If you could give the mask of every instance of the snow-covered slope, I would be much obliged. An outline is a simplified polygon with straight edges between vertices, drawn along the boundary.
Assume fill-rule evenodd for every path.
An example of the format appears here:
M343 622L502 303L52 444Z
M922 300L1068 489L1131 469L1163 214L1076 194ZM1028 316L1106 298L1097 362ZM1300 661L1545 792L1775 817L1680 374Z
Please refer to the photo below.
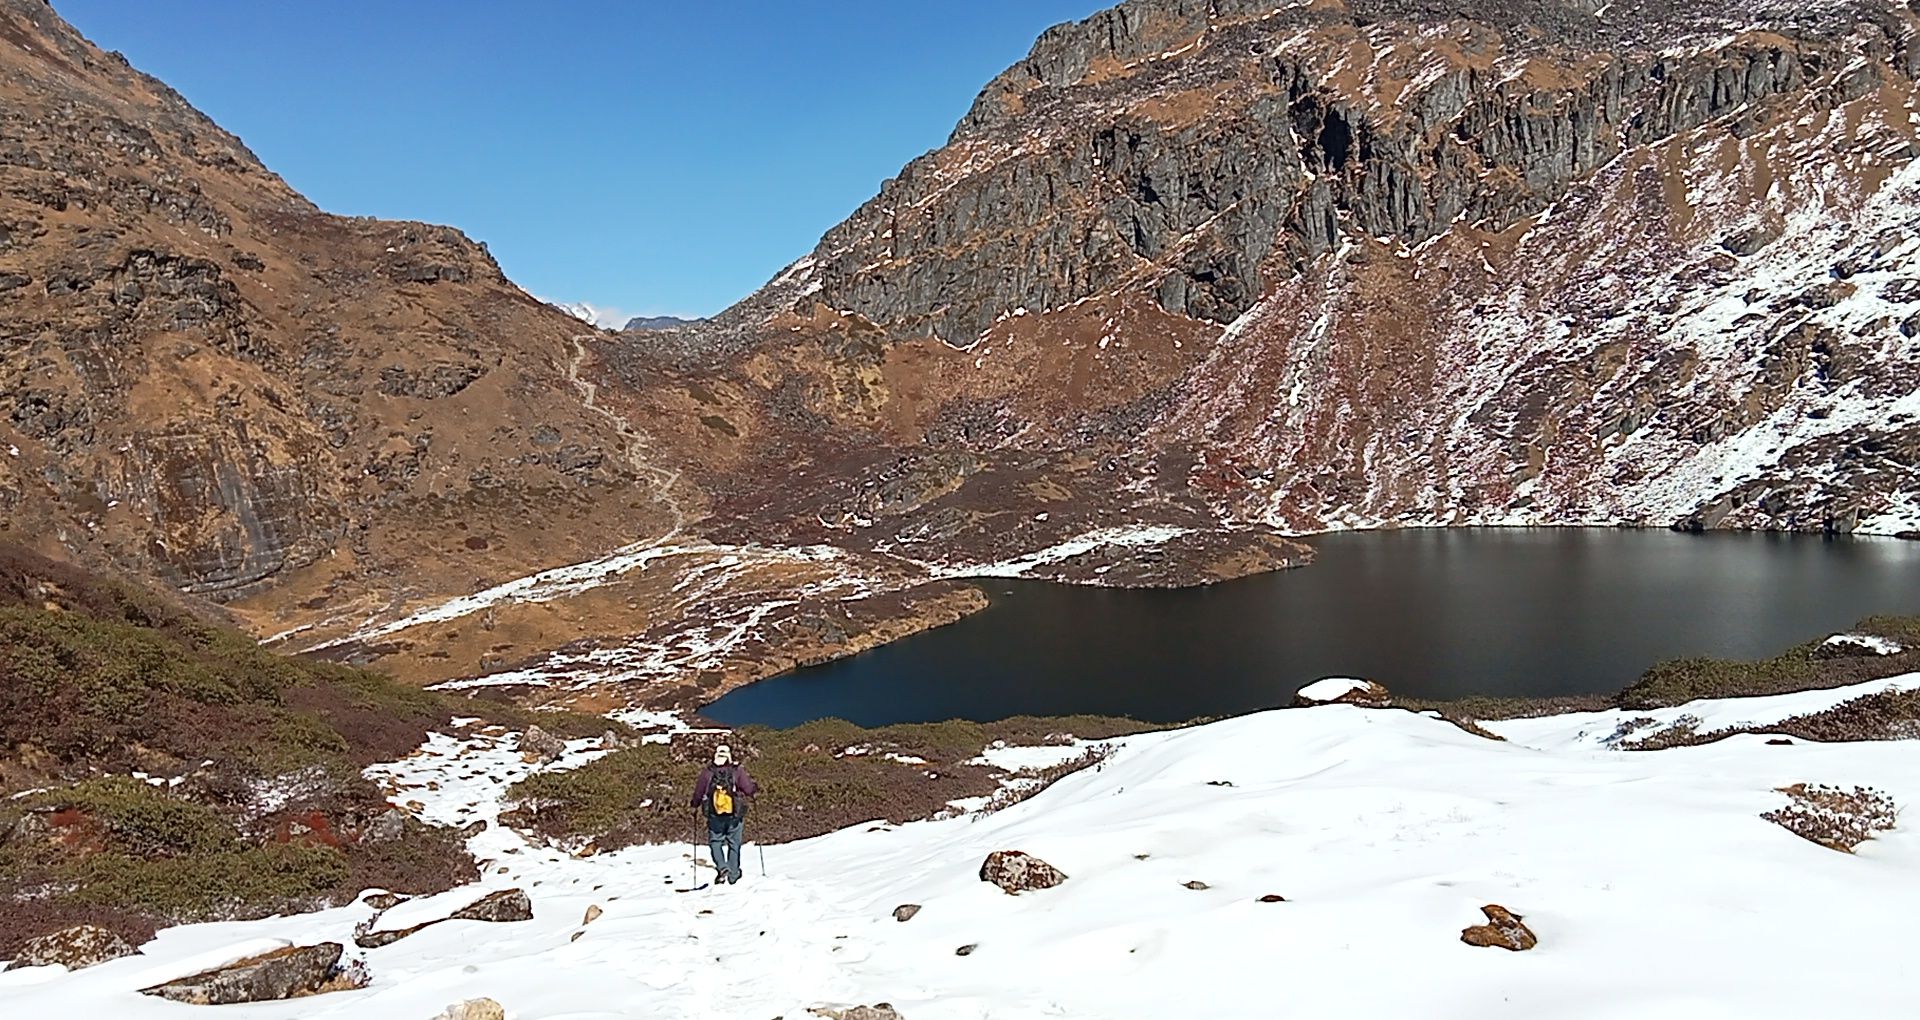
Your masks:
M1917 996L1905 975L1920 898L1920 835L1899 828L1845 855L1802 840L1758 816L1785 801L1776 788L1799 782L1874 785L1905 805L1920 801L1920 756L1912 742L1771 746L1758 736L1661 752L1611 752L1545 723L1503 724L1516 741L1494 742L1413 713L1331 707L1273 712L1125 741L1100 770L1078 773L1031 800L989 817L854 829L765 851L766 877L750 847L746 885L678 894L693 868L685 847L640 848L583 859L528 845L496 826L473 841L493 887L521 886L533 895L535 920L511 924L447 922L368 954L372 987L289 1003L222 1008L227 1018L428 1018L450 1003L483 995L500 1000L511 1018L804 1017L810 1007L889 1001L909 1020L1053 1017L1888 1017L1913 1015ZM171 1018L186 1012L131 990L283 940L344 940L370 910L359 906L300 917L169 929L135 956L67 976L54 967L0 975L0 1014ZM494 817L502 784L524 767L508 741L438 739L392 772L439 819ZM1014 897L976 879L982 857L993 849L1025 849L1068 873L1064 886ZM1490 902L1522 914L1541 942L1528 953L1469 947L1458 936ZM1688 709L1714 719L1819 709L1836 696L1825 691L1758 706L1703 702ZM904 925L890 915L902 902L924 907ZM607 912L581 928L589 905Z

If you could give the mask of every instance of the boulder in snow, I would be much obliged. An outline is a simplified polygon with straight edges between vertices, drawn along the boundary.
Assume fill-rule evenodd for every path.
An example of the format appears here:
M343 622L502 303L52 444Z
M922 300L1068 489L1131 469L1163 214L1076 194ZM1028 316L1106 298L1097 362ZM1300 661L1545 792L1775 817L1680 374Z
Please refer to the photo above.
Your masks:
M523 757L530 761L549 762L557 760L567 752L565 742L536 726L531 726L520 736L519 745Z
M31 940L23 946L16 957L5 969L59 965L70 971L81 969L135 954L136 949L117 933L99 926L83 924Z
M1494 903L1481 908L1489 923L1465 928L1461 934L1461 940L1470 945L1485 947L1496 947L1514 951L1530 950L1537 945L1537 937L1523 922L1522 918L1512 913L1504 907Z
M979 872L980 880L991 882L1010 894L1054 887L1066 881L1068 876L1043 860L1020 851L994 851L984 860Z
M1301 688L1295 694L1292 707L1309 707L1332 704L1345 704L1368 708L1391 708L1390 694L1384 686L1374 681L1360 678L1327 677Z
M406 927L383 929L375 929L377 918L363 923L354 931L354 942L362 948L371 949L384 947L434 925L450 920L470 920L502 923L531 920L533 916L530 899L521 889L509 889L491 893L477 901L453 912L447 918L436 918Z
M505 1020L505 1011L501 1004L490 998L478 998L449 1006L433 1020Z
M598 904L589 906L584 915L582 923L583 926L590 924L596 920L604 914L604 910Z
M449 919L473 920L492 922L512 922L532 920L533 916L530 898L522 889L509 889L492 893L478 901L453 913Z
M923 908L917 904L903 904L896 907L892 914L897 922L905 922L910 920Z
M362 897L361 902L371 907L378 912L385 912L410 898L404 895L387 891L376 890L369 892Z
M321 991L333 975L344 948L340 943L331 942L310 946L290 946L200 973L141 990L143 994L194 1005L217 1005L280 1000Z

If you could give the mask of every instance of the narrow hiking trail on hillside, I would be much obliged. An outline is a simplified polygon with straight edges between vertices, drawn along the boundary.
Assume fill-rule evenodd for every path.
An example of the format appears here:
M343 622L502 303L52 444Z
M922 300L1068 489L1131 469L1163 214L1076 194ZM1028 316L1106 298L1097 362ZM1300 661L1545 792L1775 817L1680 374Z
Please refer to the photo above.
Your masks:
M666 533L656 539L640 541L620 551L628 551L669 542L682 533L689 522L687 513L673 491L680 481L681 471L657 466L647 456L651 440L635 428L625 416L599 403L599 385L582 375L582 369L591 356L586 342L599 339L598 334L578 334L570 338L575 352L567 364L566 377L579 393L584 407L605 419L625 442L625 461L638 475L651 481L658 501L665 504L674 521Z
M601 338L594 334L575 334L565 376L578 393L583 406L608 421L625 445L623 460L651 489L655 499L667 509L672 523L663 533L629 542L593 559L552 567L464 594L406 605L392 604L365 615L355 627L302 649L309 652L387 637L418 626L449 621L506 604L545 602L577 595L659 566L672 574L671 595L653 615L657 620L695 613L705 601L730 592L766 592L760 604L743 608L718 636L704 633L690 642L687 654L663 659L660 665L676 669L696 667L711 658L704 653L743 642L767 612L805 594L854 599L887 587L856 566L842 550L827 546L784 546L713 543L688 532L695 520L681 496L682 471L654 463L650 438L616 410L602 404L600 385L587 377L586 366L593 355L587 342ZM799 584L783 585L781 579L788 574L799 574Z

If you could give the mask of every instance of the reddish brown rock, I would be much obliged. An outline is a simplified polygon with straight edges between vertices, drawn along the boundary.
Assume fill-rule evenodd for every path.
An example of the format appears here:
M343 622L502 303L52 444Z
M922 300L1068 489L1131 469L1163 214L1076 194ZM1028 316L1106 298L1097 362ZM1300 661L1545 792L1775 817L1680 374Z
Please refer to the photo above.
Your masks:
M1537 937L1523 922L1522 918L1499 905L1491 904L1481 908L1487 919L1487 924L1468 927L1461 932L1461 940L1470 945L1482 947L1496 947L1514 951L1530 950L1537 945Z

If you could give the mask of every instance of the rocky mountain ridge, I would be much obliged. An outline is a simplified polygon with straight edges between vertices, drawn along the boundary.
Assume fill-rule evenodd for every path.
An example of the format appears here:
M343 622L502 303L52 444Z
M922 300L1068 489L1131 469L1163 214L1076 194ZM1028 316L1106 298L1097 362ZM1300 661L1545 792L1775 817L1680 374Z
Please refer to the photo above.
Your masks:
M769 330L870 332L878 365L932 359L944 394L895 408L923 443L965 402L998 442L1033 448L1086 444L1088 432L1142 455L1183 452L1189 470L1156 486L1201 492L1223 519L1299 531L1394 524L1587 523L1883 531L1914 528L1920 413L1916 288L1905 267L1915 250L1914 11L1887 0L1818 4L1319 2L1290 4L1132 0L1094 18L1048 32L1029 57L988 85L947 146L916 161L740 313Z

